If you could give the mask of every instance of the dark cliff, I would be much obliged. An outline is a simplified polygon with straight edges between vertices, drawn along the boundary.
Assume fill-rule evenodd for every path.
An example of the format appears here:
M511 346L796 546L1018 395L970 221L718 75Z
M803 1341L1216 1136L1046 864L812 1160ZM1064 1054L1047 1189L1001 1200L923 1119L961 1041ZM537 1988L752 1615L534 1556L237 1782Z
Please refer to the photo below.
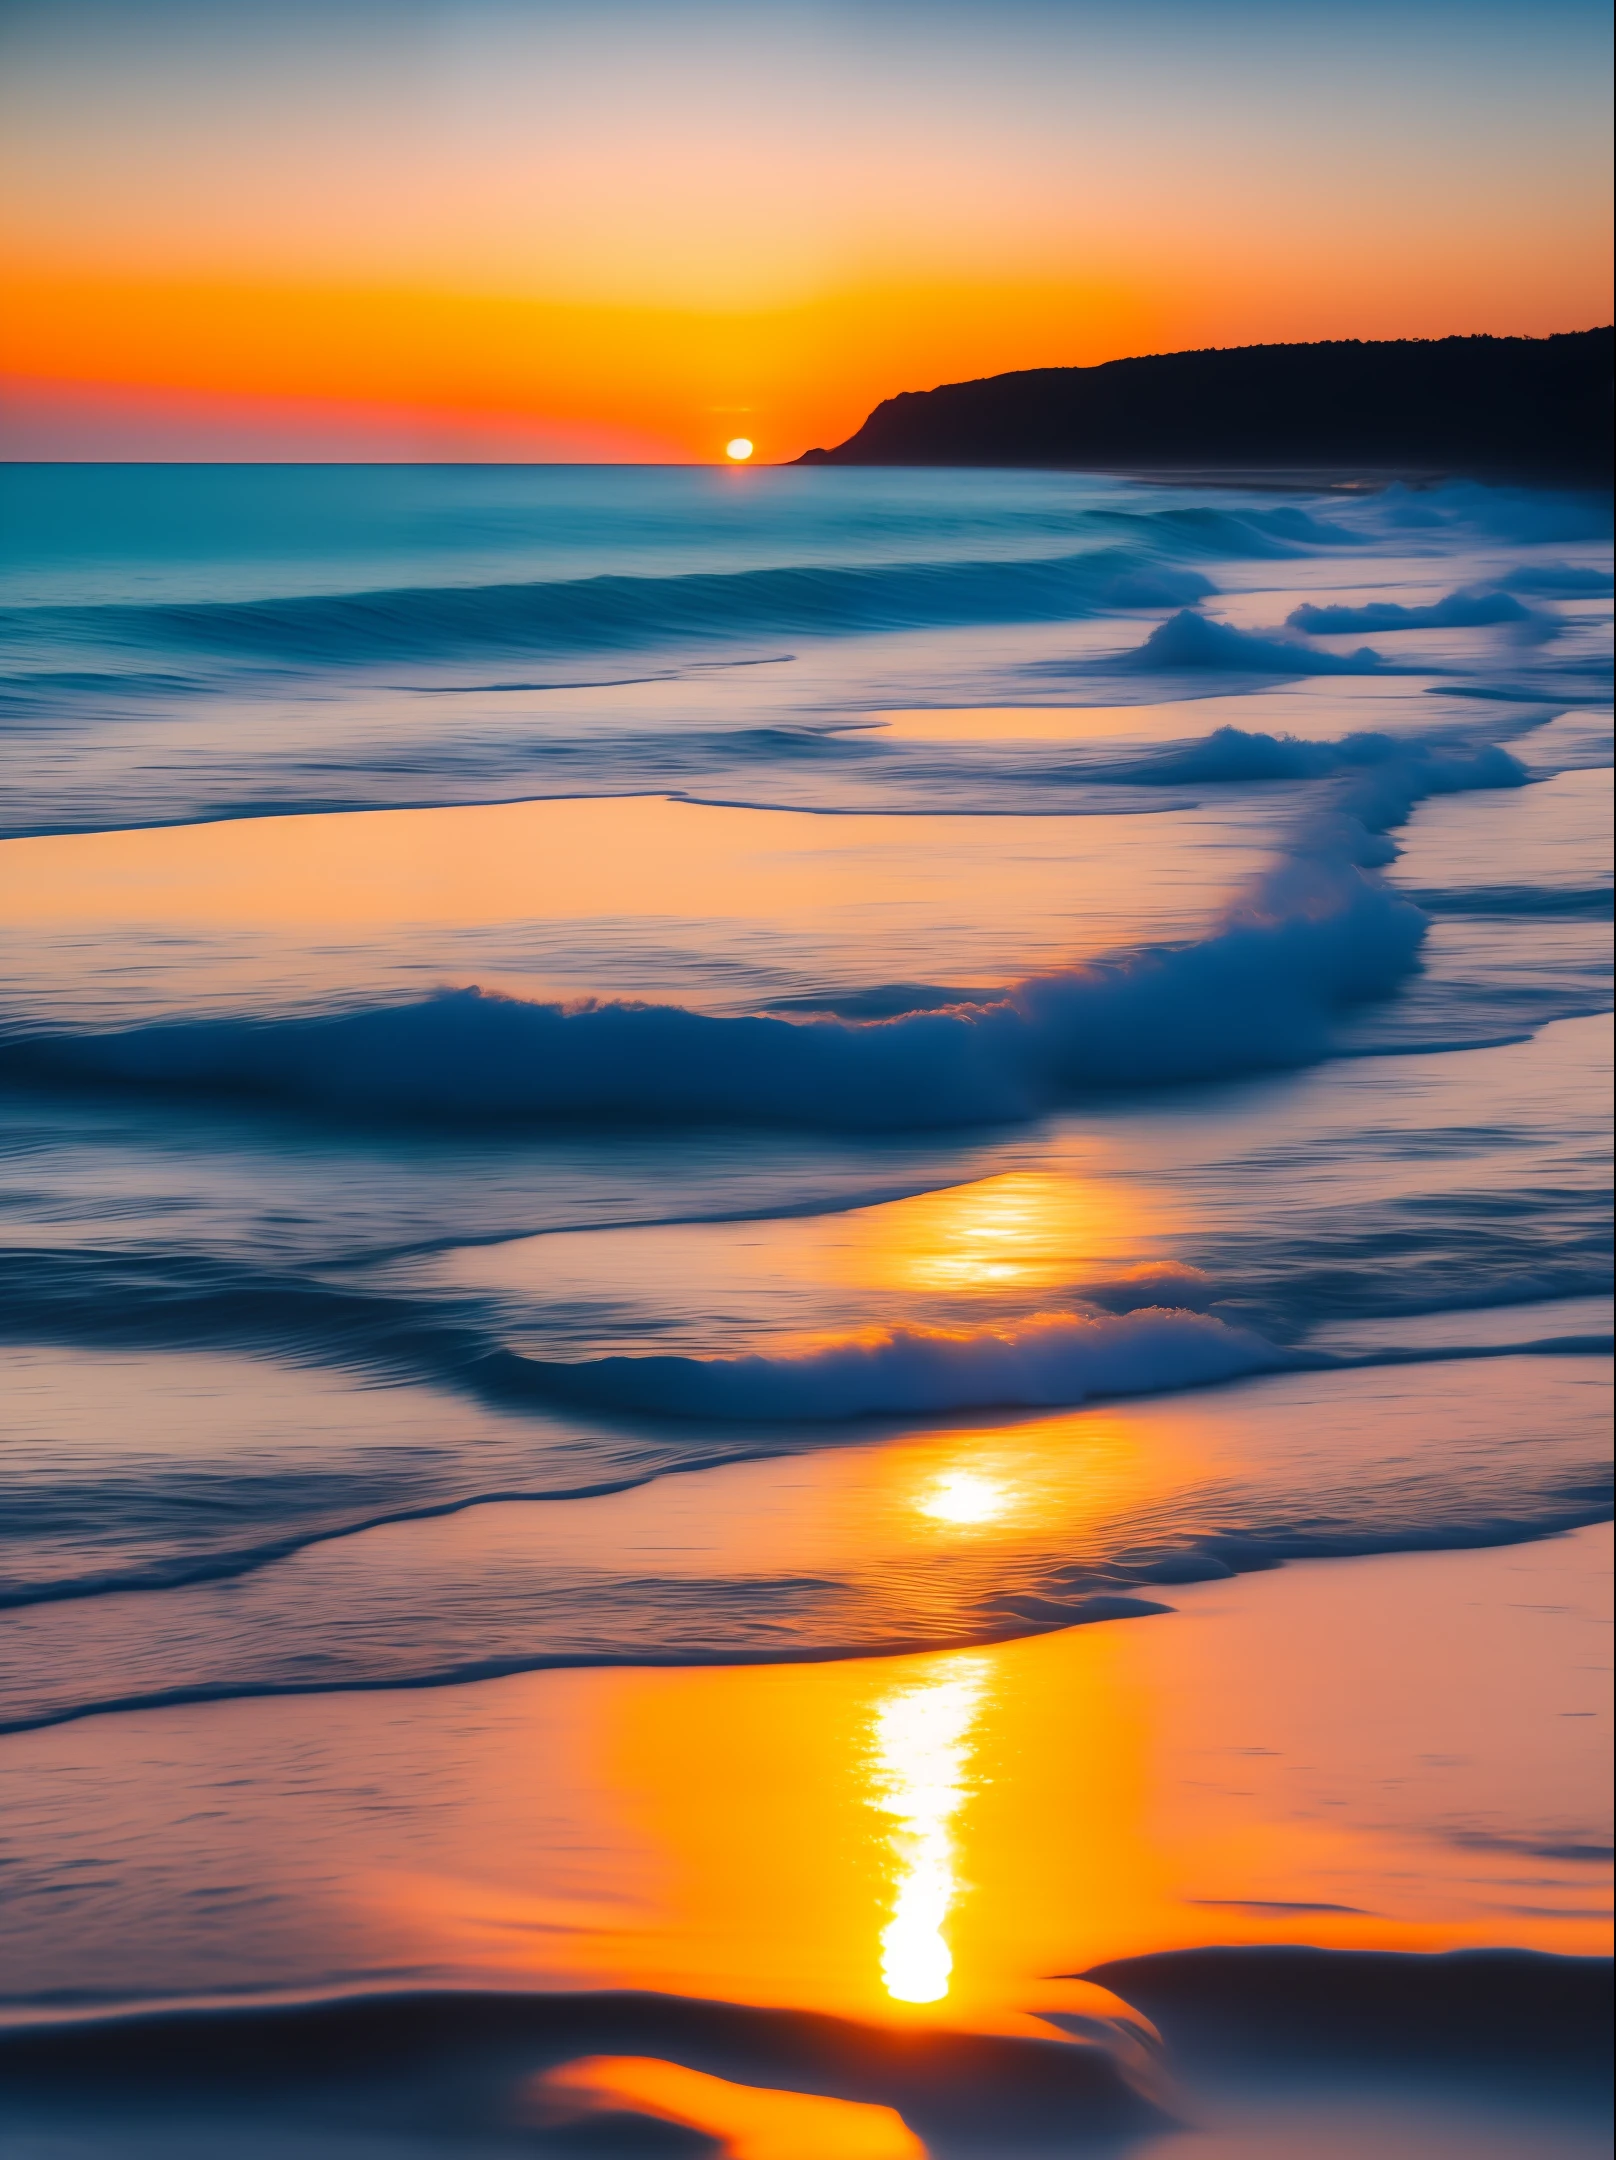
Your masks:
M850 440L831 450L811 450L797 463L1081 467L1142 469L1423 468L1610 484L1613 334L1609 327L1542 338L1455 337L1437 340L1251 346L1116 360L1094 367L1036 369L903 394L882 402Z

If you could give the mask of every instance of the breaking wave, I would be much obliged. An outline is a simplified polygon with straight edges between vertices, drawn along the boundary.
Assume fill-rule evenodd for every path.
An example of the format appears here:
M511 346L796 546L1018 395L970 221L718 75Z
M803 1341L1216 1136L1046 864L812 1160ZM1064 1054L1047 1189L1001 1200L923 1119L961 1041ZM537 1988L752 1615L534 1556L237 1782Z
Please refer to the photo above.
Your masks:
M1013 984L996 996L868 1019L707 1014L676 1006L624 1003L544 1004L463 987L404 1004L291 1015L158 1020L118 1030L66 1032L15 1024L0 1039L0 1073L278 1098L344 1112L432 1118L781 1124L832 1130L924 1128L1024 1120L1077 1093L1164 1085L1306 1064L1330 1053L1333 1023L1352 1006L1389 994L1416 965L1426 918L1371 874L1396 852L1382 835L1430 793L1521 785L1523 769L1501 749L1454 756L1364 735L1324 745L1228 730L1118 775L1162 780L1349 775L1349 792L1199 943L1137 949Z
M348 1112L425 1117L779 1123L826 1129L896 1129L1024 1120L1074 1092L1157 1085L1302 1064L1327 1054L1333 1017L1355 1003L1390 992L1415 964L1426 919L1349 861L1299 857L1283 864L1202 943L1137 951L1016 984L996 1001L873 1021L708 1015L679 1007L620 1003L542 1004L465 988L398 1005L295 1017L164 1020L113 1031L73 1033L15 1029L0 1044L0 1072L284 1098Z
M540 1384L557 1399L597 1407L693 1418L827 1421L976 1409L1075 1406L1094 1396L1127 1396L1209 1384L1247 1374L1331 1362L1280 1348L1252 1332L1207 1314L1158 1306L1120 1314L1043 1313L1014 1326L963 1331L896 1327L792 1355L702 1359L675 1356L615 1357L571 1365L526 1360Z
M1475 586L1458 589L1434 604L1412 606L1391 602L1377 602L1356 606L1302 604L1286 618L1288 626L1314 636L1365 633L1384 633L1423 629L1467 628L1530 623L1545 625L1551 620L1524 606L1508 592L1494 587Z
M1390 796L1368 780L1353 798L1352 810L1368 828L1378 831L1405 818L1415 801L1432 795L1524 785L1528 776L1516 758L1493 745L1476 752L1443 752L1376 732L1357 732L1333 742L1248 731L1225 725L1201 739L1169 746L1136 761L1098 768L1083 775L1086 779L1136 785L1239 784L1278 780L1313 780L1341 774L1383 774L1394 783ZM1393 803L1403 804L1400 814L1394 814Z
M1347 656L1322 653L1285 638L1244 631L1184 608L1154 629L1141 648L1126 657L1124 665L1167 672L1216 671L1285 676L1368 673L1383 665L1379 654L1367 647Z

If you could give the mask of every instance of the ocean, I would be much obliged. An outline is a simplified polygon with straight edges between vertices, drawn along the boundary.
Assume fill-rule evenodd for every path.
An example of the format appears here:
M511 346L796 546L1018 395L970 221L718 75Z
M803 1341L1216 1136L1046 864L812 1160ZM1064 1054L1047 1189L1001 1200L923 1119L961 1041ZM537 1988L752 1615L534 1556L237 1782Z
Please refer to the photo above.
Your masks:
M1481 484L1233 486L1045 472L529 467L10 466L0 591L4 1451L0 1453L0 1856L0 2114L30 2160L109 2154L858 2153L1246 2152L1583 2153L1599 2136L1530 2083L1472 2115L1475 2079L1392 2096L1334 2130L1254 2073L1237 2106L1175 2035L1184 1995L1115 1977L1131 1959L1324 1957L1321 2030L1347 1982L1401 2003L1398 1959L1437 1959L1504 2030L1569 2033L1609 1940L1599 1593L1609 1539L1611 530L1608 498Z

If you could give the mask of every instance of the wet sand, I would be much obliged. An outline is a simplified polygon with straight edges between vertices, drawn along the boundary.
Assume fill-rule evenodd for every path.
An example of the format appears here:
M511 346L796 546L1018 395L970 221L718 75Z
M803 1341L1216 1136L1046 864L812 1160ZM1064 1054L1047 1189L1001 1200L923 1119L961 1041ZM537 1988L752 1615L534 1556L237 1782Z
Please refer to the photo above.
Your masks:
M1609 1951L1609 1528L1492 1550L1315 1563L1153 1595L1176 1611L940 1655L747 1668L560 1670L427 1691L236 1701L103 1717L8 1738L4 1753L11 1897L3 1989L15 2015L51 1998L94 2004L407 1985L646 1989L871 2017L989 2023L1035 2007L1045 1976L1183 1945L1250 1942L1427 1951L1502 1944L1587 1956Z

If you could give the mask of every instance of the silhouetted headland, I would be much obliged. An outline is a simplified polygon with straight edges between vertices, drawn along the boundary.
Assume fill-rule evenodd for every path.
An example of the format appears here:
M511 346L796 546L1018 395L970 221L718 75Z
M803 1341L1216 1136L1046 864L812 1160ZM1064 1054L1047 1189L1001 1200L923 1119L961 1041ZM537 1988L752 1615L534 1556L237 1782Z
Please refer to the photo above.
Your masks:
M884 400L851 438L836 448L809 450L802 464L1090 467L1182 472L1450 472L1609 485L1612 459L1613 330L1608 327L1536 338L1480 336L1386 342L1339 341L1217 349L1116 360L1096 366L1024 370Z

